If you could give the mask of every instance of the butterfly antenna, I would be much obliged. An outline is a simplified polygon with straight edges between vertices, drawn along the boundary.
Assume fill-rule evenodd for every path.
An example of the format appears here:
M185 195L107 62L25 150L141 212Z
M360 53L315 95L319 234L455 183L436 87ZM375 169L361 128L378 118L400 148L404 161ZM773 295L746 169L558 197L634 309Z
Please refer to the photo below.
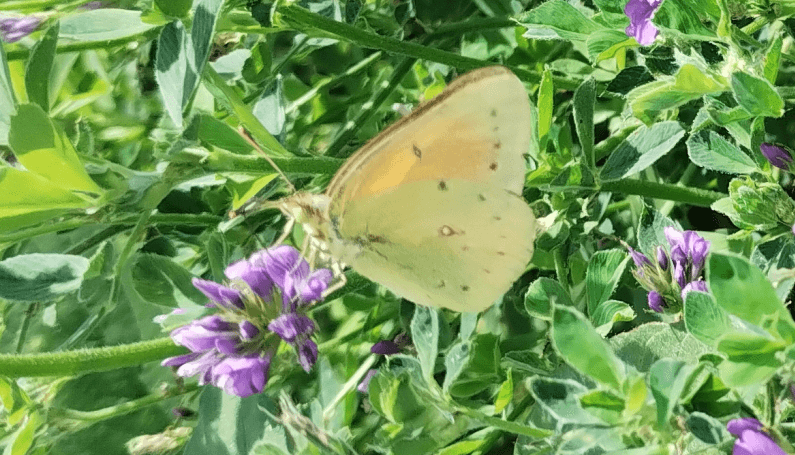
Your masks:
M296 189L294 186L276 164L262 149L253 139L245 128L241 126L238 130L239 134L257 150L269 163L285 182L292 193L296 193Z

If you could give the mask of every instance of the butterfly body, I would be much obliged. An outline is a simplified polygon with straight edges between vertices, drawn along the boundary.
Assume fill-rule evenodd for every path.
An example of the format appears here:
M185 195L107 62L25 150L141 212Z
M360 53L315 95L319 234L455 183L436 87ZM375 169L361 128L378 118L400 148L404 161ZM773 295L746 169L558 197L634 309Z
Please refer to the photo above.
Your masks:
M302 223L315 249L336 263L350 265L358 272L417 304L446 307L459 311L481 311L494 303L523 271L532 256L535 233L535 218L521 195L526 167L524 155L528 150L530 138L530 107L523 85L510 71L502 67L490 67L471 72L454 81L438 96L382 132L345 162L322 195L299 193L282 202L282 210Z

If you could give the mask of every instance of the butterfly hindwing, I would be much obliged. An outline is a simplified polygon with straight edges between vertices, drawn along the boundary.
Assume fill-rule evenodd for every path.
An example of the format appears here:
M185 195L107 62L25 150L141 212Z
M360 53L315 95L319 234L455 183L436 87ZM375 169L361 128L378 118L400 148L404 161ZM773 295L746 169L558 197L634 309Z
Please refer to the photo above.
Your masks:
M524 270L532 255L535 226L533 214L525 202L518 196L504 189L457 179L439 179L407 183L389 192L349 203L341 217L330 221L337 227L331 252L363 275L386 286L394 292L418 304L446 307L459 311L482 311L508 290L513 282Z

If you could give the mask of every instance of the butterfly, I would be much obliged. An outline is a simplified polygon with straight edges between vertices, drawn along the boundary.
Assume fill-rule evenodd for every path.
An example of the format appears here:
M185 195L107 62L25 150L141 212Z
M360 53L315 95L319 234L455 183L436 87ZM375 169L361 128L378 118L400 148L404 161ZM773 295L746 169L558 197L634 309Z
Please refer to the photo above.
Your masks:
M526 165L525 157L531 140L531 112L528 97L520 80L506 67L494 66L471 71L450 83L444 91L377 135L347 160L334 176L323 195L299 192L279 201L278 206L292 221L301 223L309 239L309 249L330 263L339 277L345 265L416 304L474 312L486 309L505 293L523 272L532 257L536 226L534 215L521 195L525 179Z

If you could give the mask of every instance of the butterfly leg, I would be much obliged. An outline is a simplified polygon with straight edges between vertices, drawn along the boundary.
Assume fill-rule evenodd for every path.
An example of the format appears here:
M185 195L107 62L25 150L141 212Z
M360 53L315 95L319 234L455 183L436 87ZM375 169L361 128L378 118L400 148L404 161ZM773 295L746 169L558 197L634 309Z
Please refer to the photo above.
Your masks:
M282 235L274 242L274 245L281 245L287 238L292 231L295 224L295 217L288 217L288 220L284 227Z
M332 272L335 279L333 283L322 293L322 297L325 298L332 293L344 287L347 283L347 277L342 271L345 265L337 261L332 261L331 266Z

